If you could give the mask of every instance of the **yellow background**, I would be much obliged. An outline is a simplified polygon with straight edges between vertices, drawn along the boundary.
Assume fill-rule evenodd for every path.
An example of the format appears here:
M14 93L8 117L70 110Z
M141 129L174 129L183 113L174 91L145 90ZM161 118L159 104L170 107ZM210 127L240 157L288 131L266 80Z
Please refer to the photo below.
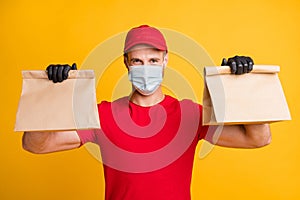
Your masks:
M21 146L21 133L13 132L16 111L21 90L21 69L45 69L49 63L70 63L75 62L80 66L92 50L99 44L110 37L140 24L148 24L178 31L192 38L205 48L215 63L219 64L222 58L238 54L251 55L256 64L275 64L281 66L280 78L288 101L293 120L271 124L273 140L269 146L253 150L244 150L215 147L211 153L203 159L198 158L198 149L195 159L192 193L193 199L300 199L300 174L299 115L299 79L300 69L299 64L300 42L300 0L284 0L280 1L268 0L239 1L235 0L222 1L176 0L168 1L158 0L146 1L138 0L68 1L15 1L1 0L0 5L0 56L1 60L0 77L1 100L0 111L1 120L0 125L0 200L29 199L27 200L44 199L103 199L103 186L102 166L83 148L75 150L45 155L34 155L24 151ZM119 58L119 66L123 62ZM103 93L107 92L103 86Z

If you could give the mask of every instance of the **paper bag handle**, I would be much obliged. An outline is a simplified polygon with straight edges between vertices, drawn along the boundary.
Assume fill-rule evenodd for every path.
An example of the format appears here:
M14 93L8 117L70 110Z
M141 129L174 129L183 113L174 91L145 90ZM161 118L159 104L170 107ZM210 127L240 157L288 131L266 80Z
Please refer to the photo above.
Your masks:
M213 67L205 67L205 72L206 76L216 75L227 74L231 74L230 67L228 66L215 66ZM253 70L249 73L277 73L280 71L280 67L279 66L269 65L253 65Z
M46 71L42 70L24 70L23 69L22 74L23 79L48 79L48 76ZM94 71L92 70L70 70L69 73L68 78L71 79L82 79L80 78L90 79L94 78Z

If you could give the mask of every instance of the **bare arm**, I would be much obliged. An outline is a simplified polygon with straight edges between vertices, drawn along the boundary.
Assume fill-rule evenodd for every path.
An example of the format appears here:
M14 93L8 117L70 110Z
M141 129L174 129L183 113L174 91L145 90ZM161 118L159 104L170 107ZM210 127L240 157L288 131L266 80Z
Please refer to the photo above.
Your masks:
M228 125L221 127L217 127L222 131L216 131L209 142L220 146L238 148L255 148L262 147L268 145L271 141L271 133L270 128L268 124L253 124L249 125Z
M24 132L23 137L22 144L24 149L30 152L39 154L59 151L68 150L76 148L80 146L80 139L76 131L59 131L57 132Z

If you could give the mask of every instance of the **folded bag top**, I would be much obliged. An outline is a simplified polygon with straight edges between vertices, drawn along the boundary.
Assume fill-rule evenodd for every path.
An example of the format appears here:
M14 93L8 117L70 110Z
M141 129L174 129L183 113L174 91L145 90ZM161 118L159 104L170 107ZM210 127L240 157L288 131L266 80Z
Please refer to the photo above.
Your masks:
M231 74L231 71L229 66L217 66L215 67L206 67L204 68L206 77L207 76L217 75L226 74ZM252 70L251 73L261 73L265 74L272 73L279 73L280 69L280 67L279 66L267 65L254 65Z
M68 75L68 79L93 79L95 78L93 70L70 70ZM46 71L42 70L23 70L22 73L22 78L25 79L48 79L48 75Z

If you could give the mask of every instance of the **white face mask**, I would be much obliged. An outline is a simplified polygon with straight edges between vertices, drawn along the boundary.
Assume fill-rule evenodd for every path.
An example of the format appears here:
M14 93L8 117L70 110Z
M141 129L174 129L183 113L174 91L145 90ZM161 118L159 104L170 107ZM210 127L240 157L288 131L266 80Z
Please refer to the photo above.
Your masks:
M154 93L160 85L162 81L163 71L164 66L152 65L140 65L138 66L129 66L129 70L128 75L129 79L132 83L135 89L139 91L141 94L146 95L150 95Z

